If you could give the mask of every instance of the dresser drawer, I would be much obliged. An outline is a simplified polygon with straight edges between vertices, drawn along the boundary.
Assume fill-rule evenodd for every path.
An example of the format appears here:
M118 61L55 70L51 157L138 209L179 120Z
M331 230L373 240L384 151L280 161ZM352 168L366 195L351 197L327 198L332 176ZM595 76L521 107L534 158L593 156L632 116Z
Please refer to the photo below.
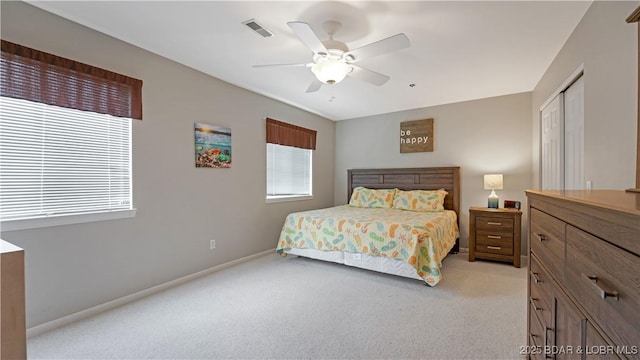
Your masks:
M640 257L619 248L603 240L572 226L567 225L567 287L569 291L581 304L586 311L609 337L618 345L638 345L640 338Z
M636 349L631 346L626 347L622 346L620 348L616 349L618 354L614 351L600 351L600 349L608 349L609 344L597 331L590 322L587 322L585 330L585 342L587 355L587 359L594 358L597 356L597 360L617 360L622 359L617 354L624 355L627 353L632 356Z
M475 250L479 252L509 255L513 255L513 233L508 233L490 232L484 231L479 231L476 235L476 245Z
M549 328L541 323L534 313L534 310L530 308L529 315L529 341L530 359L546 359L545 351L551 343L549 338L550 334L548 330Z
M503 218L495 216L490 217L478 216L476 219L476 225L478 229L490 229L499 231L512 232L514 227L514 222L512 218Z
M529 300L532 311L534 311L540 319L542 323L549 327L552 325L552 307L551 309L552 300L550 295L553 288L551 278L543 268L539 264L536 258L532 256L530 260L529 282L530 290L529 294L530 296Z
M566 224L560 220L534 208L530 208L530 215L531 222L530 233L530 246L531 252L537 256L543 265L547 267L549 271L557 277L557 281L564 282L564 254L565 246L564 241Z

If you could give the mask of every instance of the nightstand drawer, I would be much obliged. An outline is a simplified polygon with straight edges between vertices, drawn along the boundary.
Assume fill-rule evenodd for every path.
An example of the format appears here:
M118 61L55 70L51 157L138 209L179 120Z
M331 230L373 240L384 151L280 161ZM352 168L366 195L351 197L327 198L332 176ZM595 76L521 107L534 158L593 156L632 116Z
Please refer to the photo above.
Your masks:
M514 222L512 218L488 217L478 216L476 219L476 226L480 229L490 229L502 231L509 231L509 232L513 230Z
M475 250L479 252L509 255L513 255L513 234L492 232L479 231L476 235L476 245Z
M513 255L513 249L511 246L507 247L493 245L481 244L477 244L476 247L476 252L483 253L492 254L509 255Z

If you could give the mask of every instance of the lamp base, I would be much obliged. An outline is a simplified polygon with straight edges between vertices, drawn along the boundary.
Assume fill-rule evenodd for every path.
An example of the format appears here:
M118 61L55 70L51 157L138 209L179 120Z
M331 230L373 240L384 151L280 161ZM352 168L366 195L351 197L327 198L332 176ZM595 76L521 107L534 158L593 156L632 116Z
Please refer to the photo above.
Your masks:
M499 198L493 189L492 191L488 198L488 208L496 208L496 210L499 206Z

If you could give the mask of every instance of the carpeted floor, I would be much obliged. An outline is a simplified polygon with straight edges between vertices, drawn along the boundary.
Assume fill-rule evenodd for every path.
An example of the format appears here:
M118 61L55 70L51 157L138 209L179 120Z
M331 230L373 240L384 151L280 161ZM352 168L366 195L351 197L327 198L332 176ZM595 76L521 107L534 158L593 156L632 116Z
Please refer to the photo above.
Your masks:
M467 254L462 253L445 258L442 271L444 279L432 289L419 281L293 256L268 255L221 271L101 314L28 339L28 358L36 359L518 359L520 347L526 345L526 267L518 269L506 264L479 261L467 262Z

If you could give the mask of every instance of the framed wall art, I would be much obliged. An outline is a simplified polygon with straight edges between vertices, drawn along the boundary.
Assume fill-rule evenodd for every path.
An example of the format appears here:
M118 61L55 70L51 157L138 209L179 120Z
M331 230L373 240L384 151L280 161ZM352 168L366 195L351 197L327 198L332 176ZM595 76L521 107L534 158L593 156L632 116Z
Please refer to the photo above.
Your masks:
M195 163L196 167L220 168L230 168L232 161L231 134L231 129L223 127L201 123L194 123L195 143Z
M427 152L434 152L434 133L433 128L434 118L429 119L400 122L400 153Z

